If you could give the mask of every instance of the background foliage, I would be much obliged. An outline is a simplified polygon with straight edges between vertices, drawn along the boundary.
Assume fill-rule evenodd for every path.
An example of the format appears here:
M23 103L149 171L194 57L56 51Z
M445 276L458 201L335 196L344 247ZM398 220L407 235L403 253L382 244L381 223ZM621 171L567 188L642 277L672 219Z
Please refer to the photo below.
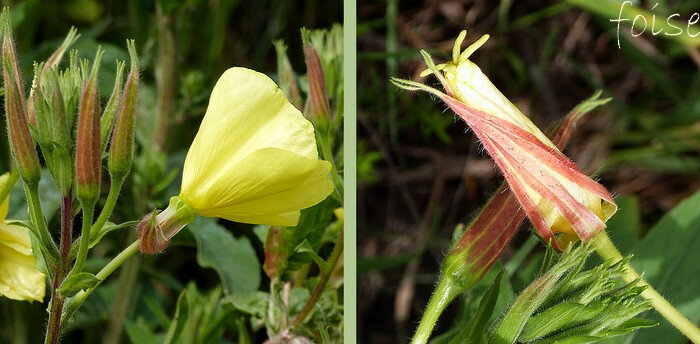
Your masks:
M624 26L620 33L621 49L617 47L615 25L608 20L616 17L616 11L606 13L605 8L619 9L620 1L484 1L478 0L412 1L387 0L379 2L359 1L358 9L358 128L358 199L359 341L366 343L407 343L433 289L439 267L458 223L467 223L503 179L464 124L429 96L400 91L388 82L390 75L417 80L424 66L418 49L427 49L437 61L446 59L459 30L468 29L468 43L488 32L492 38L471 57L498 88L542 128L553 122L599 88L614 100L579 124L566 153L587 173L594 174L616 195L620 210L609 222L608 233L625 254L635 253L631 264L696 323L700 318L700 299L694 279L700 272L696 257L700 236L697 210L700 181L700 66L697 49L689 49L674 40L649 34L632 37ZM475 313L481 296L501 268L505 269L494 316L498 315L536 276L544 253L541 245L523 228L483 283L452 305L440 320L435 334L458 330ZM642 315L660 321L662 325L614 340L618 343L684 343L683 338L650 310ZM685 22L698 8L692 1L635 1L636 5L649 9L656 4L657 22L676 12ZM448 337L434 339L437 344ZM575 6L586 2L584 9Z
M134 165L112 219L118 223L139 218L156 207L162 209L179 190L180 170L187 150L207 106L209 94L220 74L230 66L244 66L277 77L277 57L272 40L283 39L293 69L301 76L306 71L300 33L302 26L311 29L329 28L342 19L342 2L301 1L165 0L156 2L139 0L117 1L76 0L64 1L27 0L23 1L2 1L2 5L11 7L13 24L26 87L33 61L45 60L63 39L71 26L76 26L82 36L72 48L80 50L81 57L92 58L99 44L106 49L102 62L101 95L106 98L114 82L115 59L129 60L124 43L127 38L135 38L142 67L136 139L138 144ZM155 256L134 257L87 300L63 340L67 342L142 343L166 342L179 343L261 342L282 330L281 314L268 313L271 282L262 269L267 228L201 218L177 235L165 253ZM43 337L46 304L11 301L3 298L0 303L0 342L39 343ZM342 290L342 279L336 277L318 302L311 319L300 333L317 341L336 342L342 337ZM319 237L309 251L319 257L327 257L337 239L339 222L332 212L338 205L333 199L309 210L326 214L323 222L308 230ZM298 314L317 282L318 269L307 256L287 272L291 274L304 267L308 276L292 288L285 300L289 315ZM94 248L85 269L94 272L135 237L135 230L128 226L112 233ZM51 228L56 228L60 196L47 174L41 181L41 199ZM18 184L11 196L10 219L26 219L26 205ZM342 83L341 64L328 58L343 51L319 51L329 75ZM9 155L6 138L0 142L0 170L8 170ZM168 113L168 123L163 130L157 119L158 112ZM332 94L331 104L342 104L342 90ZM302 94L306 98L305 78L299 77ZM281 280L288 284L289 276Z

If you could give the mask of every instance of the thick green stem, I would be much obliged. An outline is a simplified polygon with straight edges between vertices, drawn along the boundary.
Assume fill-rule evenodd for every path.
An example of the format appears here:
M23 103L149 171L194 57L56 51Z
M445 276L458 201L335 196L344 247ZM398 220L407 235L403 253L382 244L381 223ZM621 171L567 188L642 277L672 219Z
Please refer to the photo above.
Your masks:
M90 234L91 230L95 204L93 203L87 203L82 205L83 217L81 235L80 242L76 259L75 263L72 270L70 274L81 273L86 259L89 247L90 239Z
M439 317L450 302L463 290L455 280L451 276L443 274L440 279L432 295L411 342L413 344L422 344L427 343Z
M637 280L638 285L647 287L641 294L645 299L649 300L654 308L678 330L694 343L700 344L700 329L691 322L672 305L647 282L627 263L623 279L629 283ZM601 231L592 241L598 254L605 259L612 259L616 261L623 259L620 253L609 238L605 231Z
M119 178L113 178L111 183L110 188L105 204L100 213L99 217L93 225L90 231L90 237L91 237L98 233L103 227L109 219L115 207L122 185L123 185L124 177Z
M320 297L326 286L342 254L344 246L343 233L341 229L339 237L329 258L325 268L321 267L321 276L309 299L304 306L293 322L292 327L300 325L311 313L314 306Z
M62 320L65 320L71 317L74 312L78 309L89 295L108 277L119 267L138 251L139 247L139 240L136 240L121 252L96 274L96 276L101 282L89 289L78 292L75 296L71 297L62 316Z

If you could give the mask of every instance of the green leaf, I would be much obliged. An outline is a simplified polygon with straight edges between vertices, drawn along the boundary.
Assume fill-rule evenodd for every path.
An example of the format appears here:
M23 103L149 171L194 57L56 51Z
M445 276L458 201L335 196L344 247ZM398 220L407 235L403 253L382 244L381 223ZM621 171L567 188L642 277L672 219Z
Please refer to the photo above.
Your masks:
M92 236L90 241L89 248L92 248L99 243L104 236L112 231L123 228L130 227L137 225L140 222L136 220L134 221L129 221L119 224L115 224L111 222L107 222L100 230L99 232Z
M189 314L189 310L188 293L189 289L184 289L180 294L178 298L175 313L173 318L167 331L165 339L163 341L164 344L169 344L176 343L180 337L188 321Z
M328 265L325 260L318 255L314 250L310 243L306 239L302 243L295 248L294 252L301 253L308 253L311 258L318 266L323 272L328 269Z
M79 272L81 273L74 274L68 277L61 285L58 290L59 293L64 296L72 294L80 290L86 290L94 287L102 281L92 273L84 272Z
M572 326L577 324L586 323L606 308L601 304L591 304L587 305L572 301L566 301L558 304L530 318L518 339L521 341L526 342L547 336L555 332Z
M484 336L487 329L487 322L491 317L498 298L501 280L503 276L504 270L501 270L495 278L493 283L485 293L480 302L476 315L472 318L464 329L464 330L457 334L450 342L455 344L460 343L470 344L485 343Z
M228 304L238 311L255 316L264 316L267 310L269 295L268 293L260 291L254 291L254 292L234 294L223 298L221 303Z
M330 197L313 207L302 210L299 222L296 227L289 227L284 229L284 238L287 245L287 252L295 252L295 249L306 240L316 253L321 248L323 236L327 226L332 221L333 211L337 206L337 202ZM311 258L307 252L302 252L291 255L290 262L307 263L311 261Z
M552 293L556 292L556 286L560 278L573 269L580 266L580 265L590 253L590 247L580 244L577 248L571 249L563 254L561 260L554 265L531 284L521 293L499 321L494 325L489 339L489 343L503 344L509 343L514 343L525 326L528 320L532 315Z
M693 323L700 321L700 295L697 287L700 283L700 215L700 191L683 201L665 215L661 219L649 232L634 250L635 254L631 262L634 268L640 272L644 272L645 279L661 294ZM638 344L653 344L657 343L674 344L686 343L687 339L672 327L669 322L664 319L656 312L648 312L647 317L652 320L658 322L659 326L634 332L628 336L626 340Z
M197 260L200 266L212 268L216 270L223 284L225 293L229 295L254 291L259 288L261 277L261 267L253 247L246 237L236 238L222 226L218 225L214 219L197 217L196 221L188 226L197 243Z
M134 322L127 320L124 327L126 332L129 339L132 344L143 344L160 343L163 341L161 336L157 335L142 321Z

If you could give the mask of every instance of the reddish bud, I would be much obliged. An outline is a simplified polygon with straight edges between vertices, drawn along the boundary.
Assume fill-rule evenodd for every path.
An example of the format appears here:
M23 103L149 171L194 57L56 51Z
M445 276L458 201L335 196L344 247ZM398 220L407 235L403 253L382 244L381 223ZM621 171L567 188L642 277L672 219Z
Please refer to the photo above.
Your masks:
M327 94L324 74L320 58L318 52L306 37L304 44L304 53L307 70L307 75L309 87L309 92L311 100L311 108L314 118L327 118L330 114L330 107ZM302 31L302 36L304 36L306 31Z
M2 50L3 62L3 73L5 92L5 106L7 127L10 147L17 163L18 171L26 184L37 184L40 178L40 167L34 141L30 133L27 120L27 109L22 80L18 65L16 53L14 48L9 20L9 14L6 9L3 13L4 23L4 30Z
M286 243L284 241L282 228L272 226L268 231L265 246L265 256L264 269L267 276L271 279L278 277L283 272L287 265Z
M507 184L503 183L468 226L465 231L452 247L445 260L443 267L444 273L450 274L464 285L473 284L480 280L500 256L525 218L526 214L513 194L509 189ZM563 150L566 146L577 122L587 113L597 106L604 104L611 99L600 99L600 93L596 92L593 96L576 107L568 114L560 124L554 126L548 135L559 149Z
M138 60L135 44L133 40L128 40L127 44L131 60L131 68L127 78L111 141L109 159L109 170L113 179L123 178L130 172L133 157L134 135L136 112L138 96L139 79Z
M178 196L173 196L170 200L168 207L163 211L158 213L154 211L144 217L137 227L137 234L140 240L139 249L142 253L151 254L155 254L163 252L168 245L171 238L175 236L181 229L188 224L194 222L195 218L194 210Z
M98 50L90 75L83 88L79 112L77 133L76 154L76 169L75 173L76 177L76 185L78 198L83 202L94 203L99 196L100 191L101 171L100 126L100 109L97 79L101 57L103 52L102 48Z

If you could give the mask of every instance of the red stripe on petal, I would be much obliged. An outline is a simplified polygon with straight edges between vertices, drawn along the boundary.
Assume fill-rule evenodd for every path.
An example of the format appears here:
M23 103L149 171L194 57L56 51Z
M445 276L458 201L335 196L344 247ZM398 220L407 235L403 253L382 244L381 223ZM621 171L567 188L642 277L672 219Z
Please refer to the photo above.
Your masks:
M531 133L507 121L469 107L453 98L443 97L448 105L470 125L484 145L486 149L498 164L518 199L523 205L528 215L541 233L546 234L550 231L543 218L536 219L539 214L534 203L518 184L522 182L527 184L551 203L570 224L582 239L587 240L593 237L597 232L605 227L604 223L589 209L573 197L553 174L541 166L546 166L586 190L602 198L611 199L609 193L601 186L583 174L574 163L557 150L541 141ZM526 207L526 202L531 203L532 207Z

